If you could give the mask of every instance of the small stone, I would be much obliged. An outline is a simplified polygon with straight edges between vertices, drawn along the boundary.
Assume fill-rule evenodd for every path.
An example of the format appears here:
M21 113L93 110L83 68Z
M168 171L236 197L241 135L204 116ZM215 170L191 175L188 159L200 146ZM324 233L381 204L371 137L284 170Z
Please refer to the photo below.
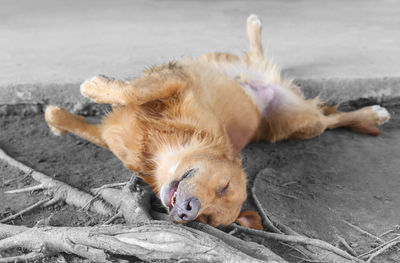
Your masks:
M349 245L353 248L355 248L359 246L359 244L355 242L351 242Z

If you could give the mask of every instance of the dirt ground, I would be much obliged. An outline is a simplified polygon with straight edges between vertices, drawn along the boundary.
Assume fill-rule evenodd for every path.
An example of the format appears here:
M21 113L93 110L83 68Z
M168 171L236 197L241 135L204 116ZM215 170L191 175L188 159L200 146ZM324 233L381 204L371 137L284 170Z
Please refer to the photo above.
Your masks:
M270 215L291 227L296 231L337 244L338 237L344 238L359 255L378 245L375 241L349 226L346 221L378 236L382 233L400 224L399 216L400 212L400 135L399 108L391 108L392 120L383 127L383 133L377 137L355 134L345 130L329 131L316 138L306 141L289 141L277 143L255 143L248 146L243 153L243 163L248 176L248 186L252 185L255 175L261 172L256 185L256 193ZM42 172L81 189L87 189L113 182L124 182L130 178L130 174L116 157L108 151L71 135L55 136L50 133L41 114L26 116L0 116L0 147L16 159ZM44 195L40 192L11 195L4 193L5 191L36 184L31 178L0 161L0 218L16 212L39 200ZM76 226L89 226L104 222L105 219L93 214L63 205L58 205L45 209L39 209L12 222L32 226L38 221L47 218L51 225ZM299 262L299 258L291 257L295 252L276 243L255 238L259 242L263 242L281 254L291 262ZM394 248L378 258L374 262L400 262L400 248ZM244 207L254 209L250 196ZM383 237L387 240L394 234ZM245 240L251 238L244 235Z

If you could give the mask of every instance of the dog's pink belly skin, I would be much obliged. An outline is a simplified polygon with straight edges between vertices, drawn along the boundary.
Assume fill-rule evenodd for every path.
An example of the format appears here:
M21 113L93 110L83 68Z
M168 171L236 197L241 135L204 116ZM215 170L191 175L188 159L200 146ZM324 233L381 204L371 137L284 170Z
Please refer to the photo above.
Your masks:
M258 108L260 115L266 118L278 110L283 105L287 103L295 103L292 98L291 94L285 88L278 84L272 84L264 81L263 73L255 69L250 68L245 64L240 63L236 64L228 64L220 63L222 64L217 64L219 69L224 73L233 79L236 79L246 93L252 100Z
M252 80L241 83L244 90L256 105L263 120L267 120L277 114L285 108L291 107L298 103L292 92L286 88L278 84L267 84L263 82L256 80Z
M278 85L269 85L257 80L247 81L249 82L240 83L245 91L251 98L256 105L259 111L262 116L268 115L268 112L272 112L274 106L279 106L279 97L280 93L279 89L283 89Z
M273 115L278 113L281 107L290 100L290 95L285 93L286 90L281 86L276 84L266 84L260 81L247 81L245 82L240 82L241 86L250 99L256 106L261 117L261 122L263 122L269 118L273 118ZM228 133L236 149L242 149L249 143L259 137L258 131L261 124L260 122L255 129L249 129L248 120L245 118L241 118L240 124L236 123L233 129L227 126Z

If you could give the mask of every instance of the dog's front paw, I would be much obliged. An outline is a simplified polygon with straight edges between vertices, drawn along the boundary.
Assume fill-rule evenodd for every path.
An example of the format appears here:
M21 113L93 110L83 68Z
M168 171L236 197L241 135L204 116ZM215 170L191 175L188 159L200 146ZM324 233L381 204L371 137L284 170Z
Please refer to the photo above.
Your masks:
M65 117L65 113L69 114L68 113L67 111L61 108L54 106L48 106L45 111L45 120L53 134L56 135L60 135L66 132L68 131L61 129L60 127L60 123L63 118L64 115Z
M80 87L80 91L83 96L88 98L98 103L102 102L99 98L102 93L101 89L106 85L107 85L110 80L110 79L102 75L97 75L83 82Z

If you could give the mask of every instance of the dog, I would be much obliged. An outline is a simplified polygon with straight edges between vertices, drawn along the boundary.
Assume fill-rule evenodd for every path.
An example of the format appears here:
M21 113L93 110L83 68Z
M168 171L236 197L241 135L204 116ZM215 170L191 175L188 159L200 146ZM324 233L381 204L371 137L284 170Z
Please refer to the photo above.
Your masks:
M241 212L242 203L246 200L246 176L241 165L240 152L249 142L262 141L273 142L288 139L305 140L319 135L327 129L345 127L356 132L377 135L381 132L377 127L389 120L390 116L386 109L377 105L350 112L339 112L336 106L327 105L317 98L305 100L298 86L288 80L282 79L279 69L264 56L261 41L261 21L256 15L250 15L247 20L247 28L250 50L241 57L226 53L212 53L203 55L197 59L184 57L178 61L147 69L140 77L127 81L116 80L102 76L96 76L81 85L80 91L82 95L98 103L112 105L114 109L98 124L88 124L83 117L70 113L64 109L49 105L45 111L45 119L53 133L58 134L69 132L110 150L123 162L127 169L140 173L140 177L151 186L169 212L171 219L178 224L195 220L215 226L229 224L235 221L249 227L262 228L259 217L255 212L247 211Z

